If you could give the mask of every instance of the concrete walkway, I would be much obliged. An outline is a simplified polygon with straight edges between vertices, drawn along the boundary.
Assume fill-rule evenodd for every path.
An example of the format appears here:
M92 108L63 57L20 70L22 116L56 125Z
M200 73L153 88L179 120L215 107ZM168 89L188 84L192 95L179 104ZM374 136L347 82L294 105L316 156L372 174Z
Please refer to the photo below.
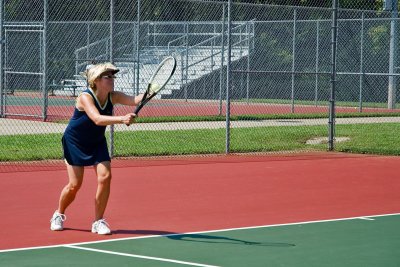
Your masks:
M0 135L31 134L56 133L62 133L67 125L63 124L35 121L11 119L0 118ZM164 123L145 123L135 124L128 127L124 125L115 125L115 131L141 131L152 130L156 131L161 130L175 130L198 129L212 129L225 128L226 124L225 121L213 121L209 122L186 122ZM232 121L231 124L232 128L255 127L293 126L318 125L328 125L328 119L324 118L325 119L286 119L268 120L246 121ZM400 117L368 117L366 118L336 118L336 124L354 124L377 123L400 123Z

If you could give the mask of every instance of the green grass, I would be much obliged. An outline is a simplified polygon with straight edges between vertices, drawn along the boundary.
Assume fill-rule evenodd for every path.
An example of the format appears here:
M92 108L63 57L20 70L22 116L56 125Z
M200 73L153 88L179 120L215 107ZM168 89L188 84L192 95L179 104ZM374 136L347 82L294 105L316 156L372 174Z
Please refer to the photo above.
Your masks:
M115 156L147 156L170 155L205 154L225 153L225 129L203 129L197 130L153 131L115 132ZM315 145L306 145L306 140L315 137L326 137L328 132L327 126L293 126L287 127L236 128L231 130L231 153L294 151L316 150L327 151L327 144ZM400 155L400 139L397 134L400 130L400 124L392 123L378 124L336 125L336 137L350 137L350 141L336 144L335 150L343 152L377 154L388 155ZM54 159L62 159L61 134L45 134L41 135L26 135L0 136L0 161L24 161Z
M398 133L400 130L400 125L395 123L384 123L380 124L371 124L349 125L336 125L336 136L349 136L352 140L348 142L339 143L335 146L337 151L345 152L369 154L394 155L400 155L400 139Z
M62 155L61 146L61 140L62 134L37 134L33 135L20 135L4 136L0 136L0 145L1 149L0 154L0 161L30 161L34 160L55 159L60 159Z

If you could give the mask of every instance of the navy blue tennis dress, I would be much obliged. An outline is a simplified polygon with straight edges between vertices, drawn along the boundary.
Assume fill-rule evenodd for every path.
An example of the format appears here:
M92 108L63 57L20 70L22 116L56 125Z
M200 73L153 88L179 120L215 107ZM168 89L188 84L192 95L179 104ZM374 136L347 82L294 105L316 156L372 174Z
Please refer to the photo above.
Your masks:
M71 118L62 138L62 142L64 154L64 157L68 164L75 166L88 166L95 165L104 161L110 161L105 134L106 126L97 126L88 116L85 111L79 111L75 106L75 109L72 118ZM96 107L101 115L105 115L112 116L113 106L111 99L111 93L109 94L104 107L101 107L94 94L90 89L87 89L82 92L87 93L92 96Z

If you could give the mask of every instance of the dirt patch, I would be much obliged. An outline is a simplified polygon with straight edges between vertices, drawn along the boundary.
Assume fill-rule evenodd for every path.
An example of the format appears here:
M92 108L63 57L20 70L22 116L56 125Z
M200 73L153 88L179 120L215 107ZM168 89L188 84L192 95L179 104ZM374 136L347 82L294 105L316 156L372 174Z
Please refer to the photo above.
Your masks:
M323 144L327 144L328 142L328 137L315 137L317 138L313 138L306 141L306 144L313 145ZM350 140L350 138L348 137L336 137L335 140L335 142L345 142Z

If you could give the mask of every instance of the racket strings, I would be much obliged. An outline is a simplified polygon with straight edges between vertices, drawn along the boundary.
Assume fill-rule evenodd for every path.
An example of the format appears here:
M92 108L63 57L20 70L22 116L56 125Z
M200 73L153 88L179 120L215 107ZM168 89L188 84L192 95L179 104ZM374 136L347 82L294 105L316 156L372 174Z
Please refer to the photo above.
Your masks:
M167 58L163 60L157 68L150 80L146 91L142 99L139 104L136 108L134 112L136 115L141 110L144 105L158 93L161 89L165 87L165 86L173 75L175 71L176 67L176 62L175 58L171 57L167 57Z
M164 87L165 85L169 80L174 70L175 66L175 60L172 58L168 58L170 59L165 60L162 65L158 68L152 79L150 83L149 89L149 93L151 94L153 93L157 93L160 89Z

